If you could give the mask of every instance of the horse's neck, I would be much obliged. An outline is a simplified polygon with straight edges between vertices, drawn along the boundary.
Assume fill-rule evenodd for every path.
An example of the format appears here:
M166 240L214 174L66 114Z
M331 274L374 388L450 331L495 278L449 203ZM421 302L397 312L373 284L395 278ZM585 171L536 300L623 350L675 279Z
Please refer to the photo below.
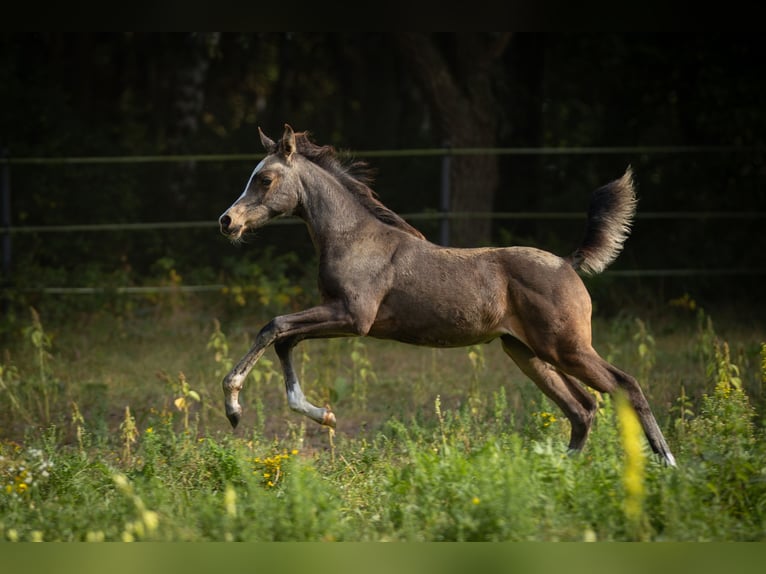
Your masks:
M376 218L354 197L352 193L333 180L314 184L313 188L307 190L307 196L304 200L300 215L308 225L312 239L318 249L322 250L327 247L342 242L348 242L348 238L356 229Z

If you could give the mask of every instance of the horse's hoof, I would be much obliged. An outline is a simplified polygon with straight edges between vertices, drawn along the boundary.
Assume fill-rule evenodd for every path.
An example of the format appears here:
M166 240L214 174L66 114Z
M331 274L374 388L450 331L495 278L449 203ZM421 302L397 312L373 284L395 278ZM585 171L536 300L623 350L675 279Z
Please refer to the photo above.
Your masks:
M336 427L336 418L333 412L328 409L325 413L321 424L330 428L335 429Z
M231 425L234 430L236 428L240 420L241 416L241 412L239 411L235 411L231 412L227 412L226 415Z
M666 467L677 468L677 464L674 456L669 452L668 452L664 454L663 461L664 459L664 464Z

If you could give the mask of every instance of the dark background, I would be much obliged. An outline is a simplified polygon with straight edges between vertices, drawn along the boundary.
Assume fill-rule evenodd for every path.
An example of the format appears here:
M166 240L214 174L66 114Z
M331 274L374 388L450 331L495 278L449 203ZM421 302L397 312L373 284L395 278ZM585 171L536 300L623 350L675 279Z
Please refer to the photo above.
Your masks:
M0 37L0 146L10 160L11 222L14 227L103 223L210 221L212 226L194 229L13 234L11 268L4 270L3 285L15 289L49 286L116 286L154 284L172 268L189 284L228 282L252 271L247 262L298 275L313 255L306 231L298 225L263 229L243 247L234 248L216 231L215 220L239 196L256 160L119 163L24 163L23 158L50 158L261 153L257 126L276 139L287 121L297 130L309 130L318 144L330 144L364 158L365 151L434 148L601 148L607 152L453 156L450 169L453 211L540 212L584 212L591 191L633 166L640 196L639 217L623 254L609 270L703 270L704 274L622 277L608 274L589 283L605 306L661 304L686 293L707 303L760 307L766 263L763 231L766 196L763 146L766 135L766 79L762 38L744 35L679 34L371 33L7 33ZM583 220L478 220L453 221L451 241L456 245L529 244L567 255L582 234ZM369 157L378 172L375 188L384 203L402 214L439 210L441 157ZM416 222L431 240L438 240L438 222ZM653 212L705 212L699 216L646 217ZM25 291L24 304L38 296Z

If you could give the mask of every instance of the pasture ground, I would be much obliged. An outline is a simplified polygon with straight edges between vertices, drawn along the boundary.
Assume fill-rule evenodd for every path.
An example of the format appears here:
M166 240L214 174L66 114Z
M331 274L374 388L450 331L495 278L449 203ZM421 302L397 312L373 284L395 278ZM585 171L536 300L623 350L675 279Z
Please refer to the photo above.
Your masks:
M271 317L251 313L248 317L202 300L155 301L150 305L62 313L30 311L7 324L3 337L0 383L0 541L214 541L235 540L258 541L762 541L766 540L766 451L763 424L766 331L757 316L705 311L684 296L645 316L639 311L594 319L594 344L604 357L637 376L680 464L678 469L663 468L647 451L641 434L633 429L631 411L618 398L602 397L599 417L584 453L566 457L569 424L505 355L498 343L459 349L427 349L365 338L303 342L296 351L303 389L312 402L331 404L339 421L335 434L288 410L275 354L268 350L240 396L245 412L239 427L233 432L223 413L220 378L247 348L258 328Z

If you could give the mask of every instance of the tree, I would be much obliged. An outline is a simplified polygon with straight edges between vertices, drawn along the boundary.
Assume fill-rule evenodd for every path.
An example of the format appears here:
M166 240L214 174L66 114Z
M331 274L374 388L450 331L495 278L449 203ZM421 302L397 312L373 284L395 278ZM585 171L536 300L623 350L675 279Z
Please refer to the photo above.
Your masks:
M400 33L395 36L397 45L413 76L428 102L434 126L443 145L456 148L491 148L497 146L497 131L496 127L498 107L492 82L499 71L500 58L508 45L511 33L466 33L446 36L417 33ZM478 154L454 156L450 164L450 209L454 212L489 212L493 210L499 175L496 156ZM487 219L453 220L451 227L451 243L455 245L481 245L490 243L491 221Z

